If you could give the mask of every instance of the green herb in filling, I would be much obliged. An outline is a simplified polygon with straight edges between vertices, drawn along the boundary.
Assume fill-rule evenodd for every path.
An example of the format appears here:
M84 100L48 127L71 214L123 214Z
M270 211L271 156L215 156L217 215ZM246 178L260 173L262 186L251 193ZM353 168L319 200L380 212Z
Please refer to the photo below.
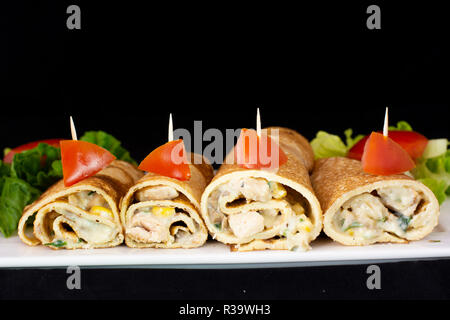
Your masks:
M44 244L48 246L61 247L65 246L67 243L65 241L61 240L55 240L57 241L53 241L55 242Z
M350 229L355 228L361 227L364 225L358 222L354 222L352 223L343 230L344 232Z
M409 224L411 220L411 218L403 215L400 215L398 218L400 228L405 232L407 231Z

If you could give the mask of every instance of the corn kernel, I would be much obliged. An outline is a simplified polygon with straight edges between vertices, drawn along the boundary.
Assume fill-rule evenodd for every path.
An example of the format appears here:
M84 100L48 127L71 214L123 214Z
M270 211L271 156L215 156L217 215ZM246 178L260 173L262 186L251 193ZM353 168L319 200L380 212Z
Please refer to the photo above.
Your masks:
M313 226L310 220L304 214L300 214L298 218L299 218L299 226L298 228L308 233L312 231Z
M152 213L157 216L164 217L169 217L175 214L175 208L171 207L153 207L152 209Z
M269 184L272 195L274 199L280 199L284 198L287 194L287 192L283 186L280 183L271 181Z
M310 227L306 225L301 227L304 231L309 232L311 231Z
M100 206L94 206L90 209L89 213L95 215L107 218L114 218L114 216L111 210L107 208Z

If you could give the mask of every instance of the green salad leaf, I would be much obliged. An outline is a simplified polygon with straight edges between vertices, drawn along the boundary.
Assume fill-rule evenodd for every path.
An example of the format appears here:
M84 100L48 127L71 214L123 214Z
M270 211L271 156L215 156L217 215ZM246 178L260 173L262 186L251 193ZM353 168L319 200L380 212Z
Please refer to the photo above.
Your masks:
M399 121L396 126L389 126L389 130L392 131L413 131L412 127L411 126L408 122L404 121Z
M337 135L333 135L324 131L319 131L316 136L311 142L314 153L316 159L341 156L341 157L345 157L350 149L360 140L365 136L361 135L357 135L354 139L352 136L353 132L352 129L346 129L344 133L346 139L344 144L343 140Z
M11 236L17 228L18 222L22 214L23 208L38 198L41 193L39 190L33 187L25 181L20 179L8 177L2 177L0 180L0 230L6 238L7 237Z
M445 200L448 195L450 195L450 150L448 150L440 156L435 157L426 159L424 158L419 159L415 168L410 172L413 174L414 178L420 181L430 188L436 196L440 204Z
M9 176L10 172L10 165L5 163L4 164L2 160L0 160L0 179L5 176Z
M80 139L80 140L89 142L97 145L107 150L113 154L118 160L122 160L137 165L136 161L131 157L129 152L121 146L121 142L115 138L111 135L103 131L87 131Z
M45 143L40 143L38 146L32 149L15 154L13 160L11 167L11 177L24 180L32 186L42 191L44 191L50 186L63 177L60 150Z
M0 230L6 238L11 236L17 228L18 222L25 206L31 203L39 197L41 193L54 183L62 178L62 168L59 149L44 143L41 143L35 148L15 154L11 165L0 162Z
M352 138L353 132L353 130L352 129L348 129L344 131L344 134L346 138L347 150L347 152L357 143L362 139L364 138L364 135L360 134L359 134L354 138Z

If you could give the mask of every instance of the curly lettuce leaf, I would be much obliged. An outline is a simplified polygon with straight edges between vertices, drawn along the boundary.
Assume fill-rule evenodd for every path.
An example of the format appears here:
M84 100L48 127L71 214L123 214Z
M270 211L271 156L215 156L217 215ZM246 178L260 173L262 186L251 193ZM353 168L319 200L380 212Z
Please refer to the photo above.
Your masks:
M346 138L347 150L347 152L357 143L362 139L364 138L364 135L360 134L358 135L354 138L352 138L353 132L353 130L352 129L348 129L344 131L344 134Z
M11 165L0 162L0 232L6 237L11 236L17 228L18 222L25 206L31 203L40 196L40 194L57 181L62 178L62 169L59 149L44 143L41 143L35 148L15 154Z
M118 160L122 160L137 165L136 161L131 157L129 152L121 146L121 142L111 135L103 131L88 131L79 139L88 142L93 143L107 150L113 154Z
M396 126L389 126L389 130L392 131L413 131L412 127L411 126L408 122L404 121L399 121Z
M0 161L0 178L4 177L5 176L9 176L10 174L10 165L6 163L4 163L1 159Z
M346 129L344 133L346 139L344 144L343 140L339 136L328 133L324 131L319 131L316 136L311 142L314 153L316 159L332 157L339 157L337 156L345 157L350 149L360 140L365 136L361 135L357 135L354 139L352 136L353 132L352 129Z
M11 177L23 180L39 190L44 191L50 186L59 180L63 177L60 150L45 143L40 143L38 146L32 149L15 154L11 166Z
M313 149L314 153L316 159L323 158L338 156L345 156L347 152L346 146L339 136L328 133L324 131L319 131L316 135L316 137L311 141L311 145Z

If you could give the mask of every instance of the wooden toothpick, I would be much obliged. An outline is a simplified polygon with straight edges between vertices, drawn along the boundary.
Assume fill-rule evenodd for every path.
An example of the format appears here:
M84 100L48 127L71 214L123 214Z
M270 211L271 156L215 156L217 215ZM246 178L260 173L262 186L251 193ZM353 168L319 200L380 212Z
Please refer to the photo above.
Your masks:
M169 119L168 136L168 140L169 142L173 141L173 129L172 114L170 113Z
M384 123L383 131L383 135L386 137L388 137L388 107L386 107Z
M77 135L75 127L72 116L70 116L70 124L71 130L72 140L77 140Z
M260 112L258 107L257 110L257 114L256 129L258 137L262 136L261 135L261 125Z

